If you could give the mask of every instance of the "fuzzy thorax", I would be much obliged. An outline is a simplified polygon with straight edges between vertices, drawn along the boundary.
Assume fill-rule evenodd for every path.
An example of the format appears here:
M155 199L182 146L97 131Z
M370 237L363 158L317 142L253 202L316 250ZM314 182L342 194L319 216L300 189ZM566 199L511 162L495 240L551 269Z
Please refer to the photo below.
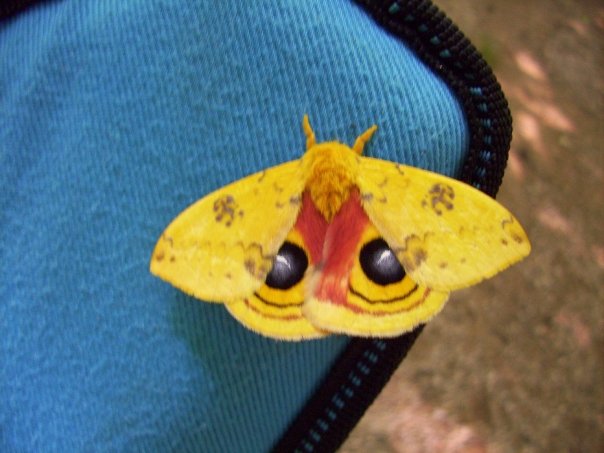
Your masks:
M350 195L351 190L355 187L356 173L358 154L349 147L337 142L326 142L314 146L308 150L304 156L304 170L306 174L306 187L314 204L326 220L330 222Z
M306 144L307 150L303 158L304 179L306 183L306 189L309 193L314 204L327 222L331 222L334 216L346 201L355 185L359 160L365 145L378 128L374 125L358 136L352 148L339 142L327 142L316 144L316 138L308 119L308 115L304 115L302 124L307 140Z

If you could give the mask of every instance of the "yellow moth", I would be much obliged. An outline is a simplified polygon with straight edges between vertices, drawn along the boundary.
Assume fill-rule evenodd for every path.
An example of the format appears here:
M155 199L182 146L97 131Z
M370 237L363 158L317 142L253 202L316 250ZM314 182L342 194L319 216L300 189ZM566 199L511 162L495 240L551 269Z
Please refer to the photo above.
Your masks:
M285 340L311 339L335 332L366 337L390 337L400 335L429 320L442 309L451 291L472 285L501 271L530 254L530 244L524 231L512 214L493 199L473 187L439 174L361 155L365 144L378 127L373 126L359 136L352 147L336 142L317 143L306 115L303 120L307 149L302 158L258 172L210 193L177 216L162 234L153 251L150 271L190 295L206 301L224 303L229 312L245 326L262 335Z

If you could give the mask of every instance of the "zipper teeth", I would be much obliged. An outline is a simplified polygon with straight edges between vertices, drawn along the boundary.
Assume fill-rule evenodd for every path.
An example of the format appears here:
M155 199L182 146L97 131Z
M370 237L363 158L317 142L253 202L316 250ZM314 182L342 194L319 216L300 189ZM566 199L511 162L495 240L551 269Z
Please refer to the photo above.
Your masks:
M495 195L502 179L511 137L511 118L507 103L499 85L490 68L476 49L449 18L428 0L388 1L356 0L373 16L375 20L395 35L403 39L419 56L432 69L448 84L462 105L470 133L469 149L460 178L491 195Z

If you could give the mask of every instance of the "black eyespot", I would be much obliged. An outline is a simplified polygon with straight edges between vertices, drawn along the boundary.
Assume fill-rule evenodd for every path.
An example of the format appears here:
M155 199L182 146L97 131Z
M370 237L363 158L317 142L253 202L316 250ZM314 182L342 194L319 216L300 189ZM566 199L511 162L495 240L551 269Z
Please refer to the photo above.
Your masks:
M302 279L308 266L308 259L303 249L293 243L285 242L279 250L273 262L273 266L271 270L268 274L265 283L270 287L280 289L287 289L292 287Z
M385 285L401 281L405 276L405 271L397 259L394 253L383 239L379 238L369 242L362 247L360 254L360 264L366 276L372 281L380 285Z

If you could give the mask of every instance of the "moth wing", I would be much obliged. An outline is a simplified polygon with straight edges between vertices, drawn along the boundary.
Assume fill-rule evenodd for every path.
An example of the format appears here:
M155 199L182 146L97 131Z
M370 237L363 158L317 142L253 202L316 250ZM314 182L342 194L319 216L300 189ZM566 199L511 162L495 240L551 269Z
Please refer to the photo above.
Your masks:
M271 269L274 256L295 223L301 204L301 194L304 187L299 160L285 163L251 175L215 191L193 204L175 218L162 234L153 251L150 267L152 273L174 285L188 294L207 301L230 302L249 296L264 283L267 274Z
M302 312L316 328L332 332L364 337L391 337L400 335L411 330L420 324L426 323L442 309L448 297L448 292L439 292L418 284L405 274L400 265L387 249L378 231L367 217L356 197L343 206L344 216L337 215L327 233L328 252L324 257L323 265L317 268L313 276L312 293L303 305Z
M240 322L250 329L262 335L281 340L295 341L326 336L329 333L318 329L303 315L302 310L312 272L306 271L294 285L284 288L270 287L266 282L252 294L240 300L226 304L227 310ZM308 238L304 233L304 229L296 227L309 218L302 212L298 216L297 224L288 234L285 240L302 250L308 260L308 264L311 268L316 264L307 244Z
M396 254L406 271L417 283L439 291L447 292L472 285L501 271L528 255L530 251L530 244L525 232L511 213L489 196L466 184L445 176L416 168L371 158L361 158L357 182L361 194L362 204L369 218Z

